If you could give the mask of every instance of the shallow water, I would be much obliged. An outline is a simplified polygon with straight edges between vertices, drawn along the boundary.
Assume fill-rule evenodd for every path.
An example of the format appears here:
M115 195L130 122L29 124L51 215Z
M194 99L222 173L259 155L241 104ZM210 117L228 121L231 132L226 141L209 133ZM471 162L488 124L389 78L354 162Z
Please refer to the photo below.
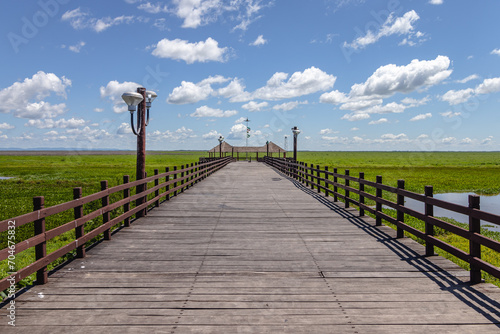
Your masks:
M500 215L500 193L499 195L490 196L480 195L480 210L494 214ZM473 193L443 193L441 194L435 194L433 198L464 206L468 206L468 195L476 195ZM438 207L434 207L434 217L445 217L453 219L461 223L468 224L469 220L468 216L447 210ZM405 201L405 206L417 211L424 213L424 203L412 199L406 198ZM486 226L490 230L500 232L500 225L496 225L492 223L480 221L482 225L489 225L493 227Z
M0 180L5 180L13 178L14 177L6 177L0 176Z

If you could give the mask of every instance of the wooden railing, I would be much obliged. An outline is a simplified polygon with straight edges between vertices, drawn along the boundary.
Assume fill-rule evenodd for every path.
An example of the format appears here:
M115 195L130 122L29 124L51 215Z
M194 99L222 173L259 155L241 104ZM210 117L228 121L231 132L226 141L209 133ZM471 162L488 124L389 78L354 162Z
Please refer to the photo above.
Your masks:
M359 173L359 177L350 176L349 170L345 170L345 174L340 174L335 167L331 172L326 166L322 170L319 165L308 164L287 159L270 158L266 157L265 162L291 177L320 192L324 192L326 197L332 195L335 202L340 198L344 201L345 208L349 208L351 204L359 207L359 216L364 216L366 211L375 216L377 226L381 226L383 220L395 225L397 229L397 238L403 238L405 231L424 241L427 256L433 256L435 246L466 262L470 265L470 277L471 283L481 283L481 269L500 280L500 268L493 265L481 259L481 246L487 247L496 252L500 252L500 242L481 235L480 220L500 226L500 216L480 210L480 197L476 195L469 195L469 206L464 206L433 198L433 186L426 186L424 195L405 190L405 180L398 180L397 187L393 187L382 184L382 176L376 176L376 182L365 180L364 173ZM469 216L469 230L434 217L434 207L438 207ZM469 252L464 251L436 238L434 226L469 240ZM421 202L425 205L425 212L421 213L404 206L406 197ZM405 214L416 218L424 222L426 231L421 231L405 223ZM383 198L383 192L388 192L396 195L397 201L393 202ZM395 218L382 211L383 206L394 209L397 213ZM375 207L364 204L367 199L375 202ZM375 195L366 191L364 187L373 187ZM357 194L357 199L351 197L351 194ZM353 187L351 182L356 183L358 187ZM343 189L342 194L337 190Z
M85 257L85 244L102 233L105 240L111 240L111 228L118 224L128 227L132 216L140 217L146 214L147 207L151 205L158 206L163 197L166 201L225 166L232 160L228 157L189 166L174 167L171 172L167 166L166 172L160 174L155 169L155 175L129 183L129 177L124 175L124 184L110 188L107 187L107 181L101 181L101 191L81 198L82 188L73 188L73 194L74 200L45 208L43 196L33 198L34 211L23 215L5 220L0 222L0 232L7 236L7 247L0 251L0 261L8 260L13 272L16 254L33 247L35 248L35 261L27 266L20 269L0 281L0 291L4 291L23 279L36 272L36 284L44 284L48 281L47 266L54 261L75 250L76 256L81 258ZM75 240L47 255L46 248L47 241L75 229ZM74 210L74 220L68 222L46 232L45 219L69 210ZM15 231L22 226L34 222L35 235L27 240L16 242ZM86 233L84 231L84 224L102 215L102 225ZM100 199L103 206L99 209L84 215L83 210L84 205ZM110 204L110 195L115 194L123 191L122 199ZM110 219L110 213L117 208L123 208L123 213L114 218ZM145 191L131 195L131 189L135 187L139 189L142 185ZM147 182L154 182L154 187L147 189ZM132 201L136 201L136 206L130 209ZM146 199L149 194L153 198ZM159 182L163 178L165 182Z

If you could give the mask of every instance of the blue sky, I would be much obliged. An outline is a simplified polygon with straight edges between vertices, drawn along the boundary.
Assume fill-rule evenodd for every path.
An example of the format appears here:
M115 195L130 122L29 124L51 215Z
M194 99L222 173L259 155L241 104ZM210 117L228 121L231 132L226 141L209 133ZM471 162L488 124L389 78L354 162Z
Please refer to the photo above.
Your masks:
M83 1L67 0L7 2L1 15L0 148L42 148L65 147L84 149L135 149L136 138L131 132L128 111L121 98L122 93L143 86L159 94L151 109L151 121L147 129L147 148L153 150L208 149L216 145L220 134L232 145L245 145L246 125L241 121L248 116L251 130L250 145L263 145L268 139L282 146L293 125L300 127L299 150L500 150L500 140L497 129L500 122L500 2L491 0L477 2L461 0L372 0L180 0L158 1L134 0Z

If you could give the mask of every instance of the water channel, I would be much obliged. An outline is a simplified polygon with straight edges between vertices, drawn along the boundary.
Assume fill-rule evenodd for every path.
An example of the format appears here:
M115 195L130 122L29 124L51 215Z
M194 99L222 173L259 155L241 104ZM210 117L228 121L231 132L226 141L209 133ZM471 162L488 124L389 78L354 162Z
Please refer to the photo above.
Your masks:
M494 214L500 215L500 194L492 196L480 195L480 210ZM434 194L434 198L464 206L468 206L468 195L476 195L473 193L443 193L441 194ZM453 219L461 223L468 224L469 220L468 216L447 210L434 206L434 217L445 217ZM405 198L405 206L422 213L425 213L424 203L409 198ZM500 225L496 225L488 222L481 222L482 225L492 231L500 232Z

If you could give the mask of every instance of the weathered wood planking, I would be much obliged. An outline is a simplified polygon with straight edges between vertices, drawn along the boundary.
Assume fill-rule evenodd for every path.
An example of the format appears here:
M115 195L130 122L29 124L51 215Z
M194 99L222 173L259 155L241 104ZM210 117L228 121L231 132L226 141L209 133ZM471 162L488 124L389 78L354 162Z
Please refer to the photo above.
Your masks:
M385 227L376 227L373 220L355 218L354 211L342 209L323 197L260 163L237 162L229 165L206 180L166 203L113 236L112 242L104 242L89 251L85 259L75 260L52 275L48 285L34 287L16 299L17 325L15 332L6 325L5 316L0 326L1 333L87 333L95 331L106 333L441 333L498 333L500 329L500 289L489 284L467 285L468 273L447 260L439 257L424 258L425 248L408 239L394 239L395 231Z

